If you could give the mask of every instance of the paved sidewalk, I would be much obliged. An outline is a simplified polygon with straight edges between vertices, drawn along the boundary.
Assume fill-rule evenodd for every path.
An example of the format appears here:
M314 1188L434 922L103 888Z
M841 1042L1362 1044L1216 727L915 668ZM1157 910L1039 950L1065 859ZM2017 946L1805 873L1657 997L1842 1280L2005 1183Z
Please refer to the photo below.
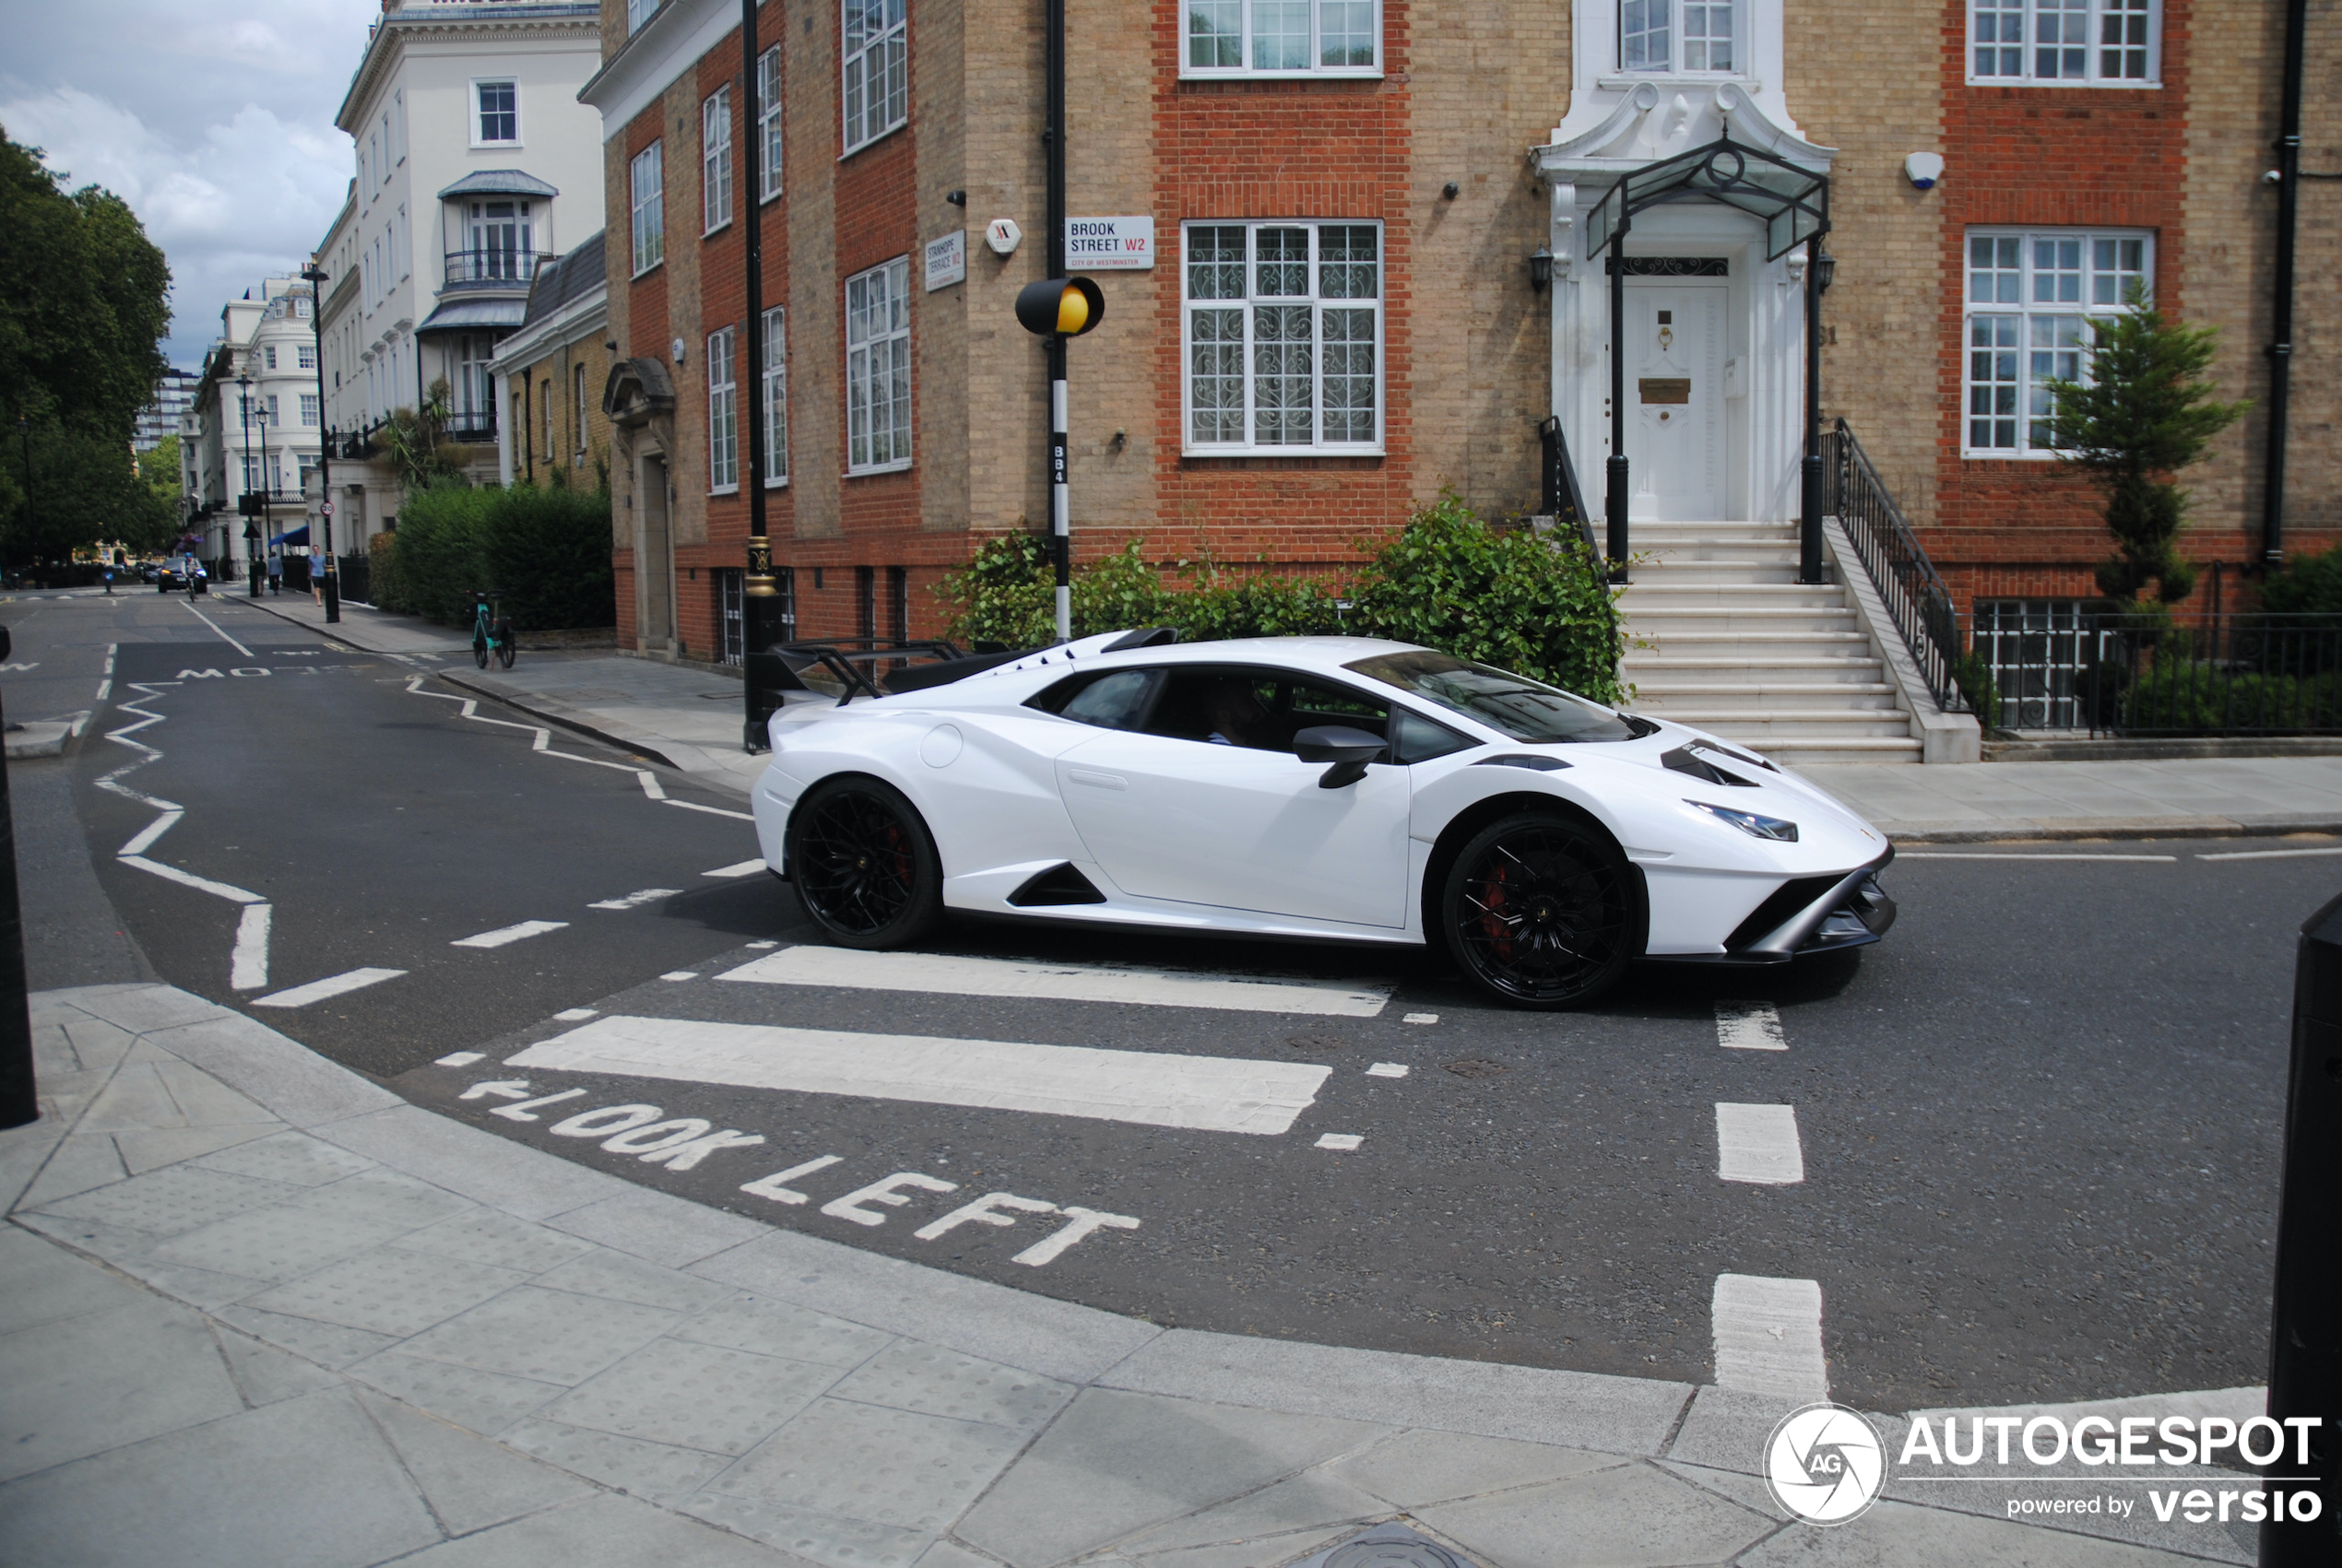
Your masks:
M1913 765L1825 764L1798 770L1903 843L2112 837L2195 837L2342 831L2342 755L2289 757ZM748 794L764 763L740 750L740 688L725 677L648 659L603 654L525 653L515 670L480 672L470 666L468 644L415 619L348 606L338 636L375 651L463 659L443 674L462 688L498 698L534 714L655 755L694 774ZM322 613L304 596L288 595L261 605L303 624L322 627Z
M570 1565L661 1563L936 1567L1263 1568L1308 1562L1372 1526L1412 1528L1482 1568L1604 1564L2029 1564L2114 1568L2251 1559L2228 1529L2095 1518L2061 1530L2004 1521L2006 1489L1885 1499L1855 1524L1826 1531L1783 1521L1752 1471L1783 1402L1709 1387L1159 1329L1152 1325L875 1256L668 1197L418 1109L250 1019L164 985L88 986L33 998L45 1118L0 1136L0 1562L33 1563ZM1892 1453L1903 1423L1880 1418Z

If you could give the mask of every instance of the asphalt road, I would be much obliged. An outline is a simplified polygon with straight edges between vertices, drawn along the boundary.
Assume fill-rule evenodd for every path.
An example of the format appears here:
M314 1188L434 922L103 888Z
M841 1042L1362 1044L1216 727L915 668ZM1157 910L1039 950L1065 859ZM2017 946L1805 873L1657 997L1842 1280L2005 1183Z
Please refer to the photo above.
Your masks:
M1887 876L1903 919L1861 962L1736 976L1650 965L1597 1012L1545 1017L1484 1008L1430 958L1006 926L954 925L931 949L975 959L1121 965L1193 978L1262 976L1390 996L1370 1018L1049 998L1038 984L1001 995L722 979L810 939L788 892L762 876L707 877L754 854L746 822L671 803L738 809L670 772L555 731L544 753L521 716L481 703L474 720L419 666L347 651L221 597L201 607L150 595L136 607L9 605L21 660L87 660L100 617L121 653L102 725L161 752L113 782L185 808L146 857L266 901L273 912L266 987L231 986L242 906L118 858L160 811L99 786L140 754L96 733L69 766L101 897L58 916L89 922L109 904L136 957L169 982L240 1007L421 1103L656 1187L878 1251L1174 1325L1704 1382L1711 1378L1710 1292L1722 1273L1817 1280L1832 1394L1881 1409L2076 1399L2252 1384L2263 1378L2293 930L2334 892L2342 856L2217 861L2202 855L2312 843L2086 844L1996 859L1972 847L1904 857ZM1328 1069L1287 1131L1241 1132L505 1063L511 1055L618 1017L680 1040L692 1022L796 1030L858 1071L894 1050L870 1034L1066 1047ZM1792 1105L1804 1180L1775 1186L1720 1179L1718 1105ZM1785 1051L1723 1049L1718 1003L1771 1002ZM254 1007L255 999L364 967L406 973L303 1008ZM1139 1222L1098 1227L1044 1262L1028 1254L1077 1208ZM924 1240L916 1232L991 1192L1059 1211L1008 1204ZM562 924L491 949L450 944L531 921ZM922 1178L846 1206L848 1195L906 1172Z

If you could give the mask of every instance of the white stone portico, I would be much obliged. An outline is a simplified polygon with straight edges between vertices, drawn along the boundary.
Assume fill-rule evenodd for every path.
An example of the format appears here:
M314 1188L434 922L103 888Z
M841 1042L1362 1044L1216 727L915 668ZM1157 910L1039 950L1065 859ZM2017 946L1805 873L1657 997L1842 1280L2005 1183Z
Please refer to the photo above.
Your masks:
M1684 200L1638 212L1622 243L1629 269L1620 341L1627 395L1625 451L1631 463L1630 518L1638 521L1782 520L1797 517L1804 427L1804 246L1769 260L1763 219L1717 200ZM1732 142L1826 177L1836 152L1805 140L1791 117L1782 90L1782 0L1733 0L1733 5L1651 6L1641 15L1665 18L1658 29L1623 38L1619 0L1575 0L1573 85L1567 115L1530 159L1549 188L1553 269L1551 400L1585 493L1598 512L1610 445L1612 325L1605 265L1588 218L1625 175L1730 136ZM1730 69L1683 68L1721 55ZM1688 38L1695 8L1706 38Z

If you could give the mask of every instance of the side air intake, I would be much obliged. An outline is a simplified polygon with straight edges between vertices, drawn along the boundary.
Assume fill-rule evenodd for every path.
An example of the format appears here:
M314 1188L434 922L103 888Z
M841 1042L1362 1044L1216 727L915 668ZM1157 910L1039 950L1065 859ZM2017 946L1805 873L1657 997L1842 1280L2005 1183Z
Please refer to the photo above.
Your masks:
M1089 879L1070 863L1064 863L1035 875L1010 895L1007 902L1015 907L1035 907L1104 903L1106 900Z

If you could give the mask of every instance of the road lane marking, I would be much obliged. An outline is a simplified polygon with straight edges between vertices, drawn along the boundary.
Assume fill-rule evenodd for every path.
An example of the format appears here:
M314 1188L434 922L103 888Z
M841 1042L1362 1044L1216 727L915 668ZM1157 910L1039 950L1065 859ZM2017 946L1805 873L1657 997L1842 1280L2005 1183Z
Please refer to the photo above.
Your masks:
M674 971L664 973L658 977L662 980L671 982L680 982L692 980L699 977L698 972L691 971Z
M663 804L696 811L751 822L755 819L751 814L720 808L685 800L667 798Z
M450 945L463 948L493 949L524 939L566 927L569 923L539 920L529 920L516 925L482 933L453 941Z
M192 601L183 601L183 607L187 608L225 641L248 658L254 656L250 649L228 633L194 606Z
M1378 1016L1389 1001L1389 992L1303 981L1227 979L1134 969L1055 964L910 952L880 953L816 946L798 946L783 949L718 975L720 980L988 996L1093 1001L1241 1011L1367 1018Z
M1723 1389L1790 1398L1817 1400L1828 1397L1827 1367L1821 1337L1822 1294L1817 1281L1725 1274L1718 1276L1711 1301L1715 1381Z
M552 1015L556 1020L571 1022L580 1022L597 1016L599 1009L586 1008L574 1008L562 1010Z
M1403 1079L1409 1075L1410 1069L1406 1065L1385 1062L1378 1062L1366 1068L1366 1075L1391 1079Z
M117 858L123 863L175 882L248 907L261 905L266 902L258 895L234 886L217 881L133 854L121 854Z
M1803 1182L1804 1174L1794 1108L1789 1105L1715 1103L1719 1151L1718 1173L1721 1180L1763 1185L1791 1185Z
M702 877L716 878L733 878L750 876L767 870L766 863L760 857L701 873Z
M872 1033L611 1015L528 1047L505 1060L505 1066L1042 1114L1163 1126L1272 1136L1287 1132L1332 1071L1322 1065L992 1041Z
M2342 847L2313 847L2291 849L2197 855L2194 858L2206 861L2230 861L2302 857L2318 857L2342 855Z
M2175 862L2179 856L2169 855L2135 854L1946 852L1898 851L1897 859L2040 861L2088 861L2168 863Z
M255 999L253 1006L277 1008L301 1008L361 989L408 973L401 969L361 968ZM446 1063L444 1059L442 1065L462 1065Z
M652 888L638 890L624 896L590 903L587 907L597 910L619 911L628 910L678 894L681 890Z
M242 913L231 954L231 989L238 991L261 990L268 986L269 942L274 908L265 902L246 904Z
M1765 1001L1719 1001L1714 1004L1720 1048L1744 1050L1783 1051L1789 1049L1776 1006Z
M1316 1141L1314 1147L1320 1149L1338 1151L1356 1151L1363 1144L1363 1135L1326 1133L1320 1136Z
M484 1058L484 1053L470 1051L459 1051L436 1059L434 1065L445 1067L460 1067L468 1066Z
M1423 1025L1433 1025L1438 1022L1439 1015L1436 1013L1416 1012L1405 1014L1402 1020L1405 1024Z

